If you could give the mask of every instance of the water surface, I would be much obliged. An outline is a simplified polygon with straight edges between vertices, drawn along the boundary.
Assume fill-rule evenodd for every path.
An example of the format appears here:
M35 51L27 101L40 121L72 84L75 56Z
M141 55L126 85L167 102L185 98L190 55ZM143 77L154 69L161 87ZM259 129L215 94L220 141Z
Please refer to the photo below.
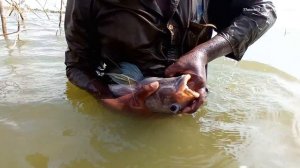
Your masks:
M129 168L178 167L182 168L209 167L221 168L246 167L282 167L297 168L300 164L300 112L300 83L298 78L271 66L253 61L243 61L238 63L222 58L210 64L208 86L210 91L207 104L193 115L175 116L154 116L146 118L122 114L105 110L91 95L69 83L65 75L64 56L66 45L63 35L58 32L56 15L52 17L50 21L33 16L29 16L26 25L27 31L22 33L18 42L13 48L14 36L10 36L10 41L0 40L0 142L1 146L0 155L0 167L21 168L95 168L105 167L110 168L120 167ZM12 31L15 25L12 18L9 22Z

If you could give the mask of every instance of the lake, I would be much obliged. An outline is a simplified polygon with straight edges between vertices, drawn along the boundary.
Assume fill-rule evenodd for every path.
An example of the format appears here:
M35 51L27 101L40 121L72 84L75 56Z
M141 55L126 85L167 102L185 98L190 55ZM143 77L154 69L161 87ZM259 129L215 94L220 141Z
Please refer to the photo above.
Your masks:
M222 58L214 61L209 65L208 78L208 87L210 91L207 103L196 113L192 115L175 116L160 116L142 117L122 114L104 109L98 101L86 92L69 83L65 75L64 54L66 44L63 32L58 29L58 15L49 13L51 20L47 20L43 13L38 13L39 17L32 14L27 14L26 25L26 30L20 34L20 40L14 45L15 35L10 36L10 41L0 40L0 158L0 168L11 168L114 168L118 167L131 168L175 167L182 168L275 168L280 167L297 168L300 164L300 84L299 65L299 52L296 47L300 39L298 26L285 24L285 19L288 15L279 17L278 22L266 35L254 45L249 48L244 60L238 63L228 59ZM8 20L9 33L16 30L15 19L11 16Z

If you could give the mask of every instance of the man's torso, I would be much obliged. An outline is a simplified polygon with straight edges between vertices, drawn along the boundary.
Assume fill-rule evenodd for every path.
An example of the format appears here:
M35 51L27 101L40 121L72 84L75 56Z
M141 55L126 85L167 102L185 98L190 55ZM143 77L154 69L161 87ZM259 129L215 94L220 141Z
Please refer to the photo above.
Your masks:
M198 40L198 34L201 30L201 26L195 26L192 32L189 26L201 23L203 10L202 0L180 1L172 0L169 5L158 3L154 1L144 0L96 0L92 10L93 26L97 35L93 35L95 39L95 43L96 56L100 61L104 61L109 67L114 68L120 62L124 61L133 63L139 66L146 75L155 76L162 76L165 68L176 60L180 56L195 46ZM209 39L211 31L207 31L205 39Z

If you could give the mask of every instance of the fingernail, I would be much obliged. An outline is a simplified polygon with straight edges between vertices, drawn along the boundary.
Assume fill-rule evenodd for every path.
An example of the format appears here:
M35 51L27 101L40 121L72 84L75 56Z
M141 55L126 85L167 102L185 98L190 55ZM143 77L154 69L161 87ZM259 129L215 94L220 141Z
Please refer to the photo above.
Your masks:
M154 82L150 84L151 88L157 88L159 84L158 82Z

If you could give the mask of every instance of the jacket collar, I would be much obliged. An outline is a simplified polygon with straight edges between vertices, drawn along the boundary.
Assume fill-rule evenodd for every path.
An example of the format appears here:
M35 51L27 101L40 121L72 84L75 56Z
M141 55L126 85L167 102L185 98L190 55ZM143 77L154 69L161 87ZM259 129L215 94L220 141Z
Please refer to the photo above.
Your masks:
M156 0L140 0L145 7L148 8L149 8L157 13L162 16L163 16L162 12L157 3L156 4ZM177 9L177 8L179 4L180 0L169 0L171 1L170 10L170 15L173 15Z

